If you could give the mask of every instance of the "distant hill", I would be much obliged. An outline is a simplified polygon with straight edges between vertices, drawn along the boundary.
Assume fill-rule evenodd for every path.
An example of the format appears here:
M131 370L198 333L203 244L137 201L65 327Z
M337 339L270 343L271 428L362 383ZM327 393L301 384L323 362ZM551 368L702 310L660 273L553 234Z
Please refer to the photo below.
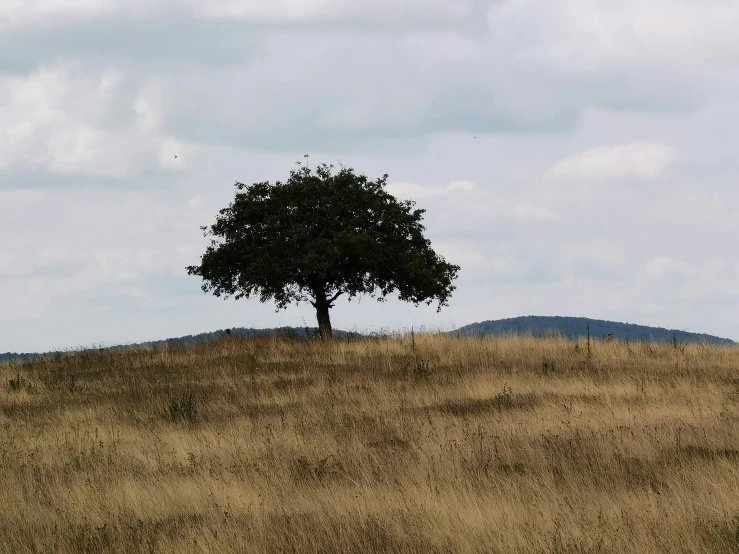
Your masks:
M232 334L238 336L254 336L265 335L272 336L277 335L305 337L310 336L319 336L318 328L314 327L280 327L278 328L264 328L260 329L250 328L234 328L228 329ZM215 339L227 333L227 330L223 329L218 331L202 333L195 335L188 335L180 337L142 343L143 344L156 346L166 344L192 344ZM334 329L333 334L340 337L358 336L358 333L350 332Z
M531 334L542 338L552 331L558 332L570 339L586 336L588 322L592 337L599 338L611 333L616 339L626 339L636 341L653 341L706 342L716 344L736 344L732 340L704 334L624 323L576 317L546 316L525 316L515 318L485 321L464 326L448 334L477 335ZM281 335L290 335L302 337L319 335L316 327L280 327L263 329L247 328L233 328L229 331L236 336ZM142 343L105 347L105 349L121 349L147 345L158 346L169 344L193 344L215 339L226 334L226 329ZM0 353L0 362L11 360L24 360L46 355L39 353L7 353ZM334 329L334 335L341 337L359 337L363 334Z
M695 333L678 330L579 317L545 316L524 316L514 318L485 321L464 326L452 332L464 335L478 335L529 334L542 337L553 331L560 333L570 339L586 336L589 323L591 336L600 338L611 333L615 339L659 342L675 340L679 342L706 342L716 344L736 344L732 340L705 334Z
M280 335L304 337L320 335L317 327L280 327L259 329L251 328L234 328L228 329L232 334L238 336ZM215 339L226 334L226 329L215 331L160 340L133 344L104 347L104 349L121 349L147 345L158 346L169 344L193 344ZM44 355L40 353L8 353L0 353L0 362L11 360L23 360L30 359ZM357 333L333 329L334 335L341 337L361 336Z
M0 363L9 360L22 360L31 359L40 356L40 354L32 353L15 353L8 352L4 353L0 353Z

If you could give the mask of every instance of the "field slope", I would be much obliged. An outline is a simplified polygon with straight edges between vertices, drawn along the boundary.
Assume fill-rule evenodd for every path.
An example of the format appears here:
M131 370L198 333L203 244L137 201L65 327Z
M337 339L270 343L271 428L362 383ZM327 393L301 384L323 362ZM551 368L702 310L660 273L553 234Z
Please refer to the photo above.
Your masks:
M496 552L507 553L738 552L739 541L739 347L728 345L676 345L594 341L589 352L584 342L526 337L459 337L438 334L390 338L365 338L330 342L272 337L255 338L231 336L201 344L72 353L0 364L0 551L11 553L48 552L389 553Z

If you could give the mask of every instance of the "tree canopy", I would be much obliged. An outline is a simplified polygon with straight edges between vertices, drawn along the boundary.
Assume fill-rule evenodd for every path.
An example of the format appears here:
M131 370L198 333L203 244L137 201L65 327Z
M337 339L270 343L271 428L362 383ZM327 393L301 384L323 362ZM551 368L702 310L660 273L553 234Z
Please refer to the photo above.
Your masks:
M383 301L388 294L396 293L400 299L416 304L438 302L438 310L447 305L460 267L448 263L434 252L421 224L425 210L416 208L412 200L399 201L385 189L388 175L372 180L343 166L334 174L332 165L321 164L314 171L298 162L298 168L292 170L286 182L259 182L249 186L237 181L234 201L217 215L215 223L201 228L212 239L199 264L187 267L188 274L203 277L203 292L238 298L258 297L262 302L274 300L279 310L294 302L308 301L315 307L321 337L332 336L329 310L340 296L354 297L365 294Z

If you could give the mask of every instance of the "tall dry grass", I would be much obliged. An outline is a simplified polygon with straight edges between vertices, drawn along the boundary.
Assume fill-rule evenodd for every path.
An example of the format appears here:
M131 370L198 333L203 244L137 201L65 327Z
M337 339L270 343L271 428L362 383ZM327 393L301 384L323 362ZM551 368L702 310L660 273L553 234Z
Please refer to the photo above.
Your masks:
M71 353L33 361L0 365L0 550L10 553L39 552L219 552L420 552L582 553L591 552L739 552L739 348L594 342L589 355L584 342L520 337L476 338L416 335L414 353L410 336L324 343L276 338L246 339L231 337L198 346Z

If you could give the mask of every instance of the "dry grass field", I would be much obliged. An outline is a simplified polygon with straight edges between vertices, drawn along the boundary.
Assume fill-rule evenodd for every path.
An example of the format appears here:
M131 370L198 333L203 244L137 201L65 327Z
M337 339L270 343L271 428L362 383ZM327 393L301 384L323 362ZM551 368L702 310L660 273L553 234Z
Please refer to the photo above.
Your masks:
M739 552L739 347L721 346L594 342L589 354L584 342L524 337L466 338L428 334L415 337L415 353L410 336L334 341L228 337L196 346L70 353L28 362L0 364L0 551L10 553L124 552L129 553L318 553L373 552L444 553L560 553Z

